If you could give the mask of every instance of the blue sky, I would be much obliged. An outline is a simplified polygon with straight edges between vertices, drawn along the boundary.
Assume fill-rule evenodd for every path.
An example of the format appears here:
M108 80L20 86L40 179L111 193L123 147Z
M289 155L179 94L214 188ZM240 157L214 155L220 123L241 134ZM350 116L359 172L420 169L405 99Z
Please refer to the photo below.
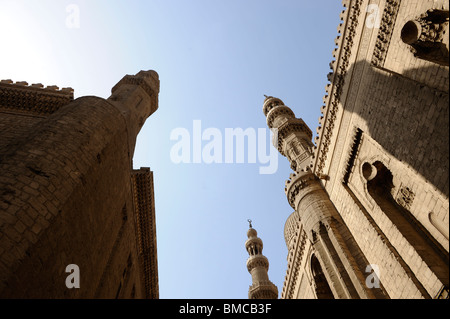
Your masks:
M287 252L283 233L285 220L292 212L284 193L284 185L291 172L287 160L279 155L277 172L270 175L259 175L260 163L204 164L184 163L174 164L169 154L176 141L170 140L171 131L181 127L192 133L194 120L201 120L202 129L215 128L224 134L226 128L267 128L262 109L264 94L279 97L315 131L317 126L339 21L339 14L343 9L339 0L308 1L298 0L234 0L222 1L210 0L112 1L0 0L0 78L74 88L76 97L92 95L108 98L111 89L124 75L152 69L158 72L161 84L158 111L147 120L138 138L133 167L149 167L154 171L160 298L246 298L251 279L246 267L247 252L244 247L249 217L264 243L264 253L270 261L269 277L278 286L280 297L286 270ZM73 4L79 11L79 25L69 24L74 13Z

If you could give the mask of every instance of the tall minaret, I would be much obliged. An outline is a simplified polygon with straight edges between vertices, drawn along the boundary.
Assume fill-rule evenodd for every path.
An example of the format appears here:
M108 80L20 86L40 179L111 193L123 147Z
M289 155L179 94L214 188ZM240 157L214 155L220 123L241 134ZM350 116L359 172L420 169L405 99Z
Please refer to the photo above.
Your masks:
M267 119L267 124L271 130L278 130L274 136L273 143L280 153L290 161L291 167L295 172L306 171L311 171L312 165L312 160L314 156L314 146L312 142L312 132L302 119L296 118L294 113L289 107L285 106L282 100L267 95L263 107L263 112Z
M249 253L249 257L247 261L247 268L252 277L252 284L249 289L248 295L249 299L278 299L278 289L269 279L268 274L269 262L267 258L262 254L263 246L262 240L257 235L257 231L252 228L251 220L249 220L249 229L247 233L248 239L245 244L246 249Z
M359 257L363 255L354 239L328 195L321 180L324 176L315 174L313 165L314 157L314 145L312 141L312 132L302 119L296 118L294 112L279 99L267 95L263 107L263 111L270 129L274 131L274 138L273 143L280 153L288 159L294 172L286 182L285 192L289 203L298 215L304 230L313 248L322 270L326 273L325 278L329 280L330 292L335 298L383 298L384 296L380 289L369 289L365 283L367 262ZM288 261L296 263L300 261Z

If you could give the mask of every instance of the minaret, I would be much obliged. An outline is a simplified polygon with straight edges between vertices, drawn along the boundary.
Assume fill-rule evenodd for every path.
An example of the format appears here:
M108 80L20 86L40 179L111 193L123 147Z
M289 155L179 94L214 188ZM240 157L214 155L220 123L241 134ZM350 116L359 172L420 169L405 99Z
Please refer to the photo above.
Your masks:
M312 132L302 119L296 118L294 112L279 99L267 95L263 107L263 112L266 117L269 128L274 131L273 144L283 156L287 157L294 172L286 182L285 192L290 205L298 214L304 230L313 247L320 264L325 273L334 298L384 298L379 289L369 289L365 283L367 262L361 259L362 253L328 195L320 179L327 177L321 175L317 176L313 170L314 152L314 145L312 141Z
M311 171L312 165L312 161L314 154L314 146L312 142L312 132L302 119L296 118L294 113L289 107L285 106L282 100L267 95L263 107L263 112L267 119L267 125L272 130L276 130L274 137L273 143L280 153L290 161L291 167L295 172L304 171Z
M263 246L262 240L257 235L257 231L252 228L251 220L249 220L249 229L247 233L248 239L245 244L246 249L249 254L249 257L247 261L247 268L252 277L252 284L249 289L248 295L249 299L278 299L278 289L269 279L268 274L269 262L267 258L262 254Z

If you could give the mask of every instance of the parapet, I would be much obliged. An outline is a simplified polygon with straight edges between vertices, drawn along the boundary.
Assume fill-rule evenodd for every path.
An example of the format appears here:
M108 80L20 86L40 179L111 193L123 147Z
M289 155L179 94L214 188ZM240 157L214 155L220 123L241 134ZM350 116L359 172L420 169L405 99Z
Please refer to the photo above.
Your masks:
M45 87L41 83L28 85L28 83L24 81L13 82L12 80L0 80L0 111L6 111L32 114L39 115L48 115L53 113L63 106L74 100L74 90L71 88L60 88L54 85Z
M128 84L137 85L141 86L142 88L150 97L158 95L160 89L159 80L159 76L157 72L152 70L147 71L141 71L134 75L127 75L122 78L112 89L113 94L120 86Z

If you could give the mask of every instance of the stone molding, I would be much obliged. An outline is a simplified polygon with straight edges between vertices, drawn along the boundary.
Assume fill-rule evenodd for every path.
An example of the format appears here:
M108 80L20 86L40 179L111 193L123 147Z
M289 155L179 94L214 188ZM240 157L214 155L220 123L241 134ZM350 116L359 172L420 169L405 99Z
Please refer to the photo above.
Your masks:
M360 128L356 128L354 134L352 146L350 152L348 156L347 165L344 172L343 182L346 186L347 185L352 172L354 168L355 162L357 158L362 139L363 132Z
M331 141L337 113L345 81L345 77L349 67L349 63L358 24L358 20L361 13L361 7L363 0L343 1L343 4L347 9L343 11L340 16L341 20L346 22L341 23L338 28L339 34L335 41L337 47L333 51L333 56L336 60L331 62L330 66L333 71L328 75L328 79L331 83L326 85L326 94L324 98L325 105L321 108L322 114L319 120L319 125L317 129L316 146L317 144L315 155L316 160L315 171L317 174L321 174L324 168Z
M285 278L282 294L282 299L293 299L297 281L305 249L307 238L306 233L302 231L299 238L300 242L299 244L299 248L295 254L292 250L288 256L288 267ZM300 234L296 234L297 236Z
M157 256L156 234L154 197L153 174L149 168L142 168L139 170L133 170L132 174L133 186L133 195L134 199L136 232L138 251L140 259L143 277L144 289L146 298L155 299L159 297L158 277Z
M263 255L254 255L256 256L251 256L247 261L247 268L250 273L251 271L251 270L257 267L262 267L267 271L268 271L269 265L268 258Z
M296 173L292 173L289 178L286 182L285 191L288 201L290 205L293 209L296 209L295 203L300 192L306 188L308 192L314 191L316 189L313 187L308 187L316 183L319 183L318 177L314 174L310 172L305 172L298 175Z
M270 281L260 281L257 285L253 285L249 287L249 298L252 299L277 299L278 297L278 291L275 285Z
M11 80L2 80L0 83L0 110L39 115L48 115L53 113L63 106L68 104L74 100L74 90L71 88L64 88L60 89L56 86L49 86L45 87L41 84L36 84L28 85L26 81L14 82Z
M112 88L111 92L114 93L120 86L125 85L135 85L140 87L146 92L149 97L156 96L157 98L160 89L159 84L159 78L158 74L154 71L150 70L151 71L141 71L135 75L126 75Z
M268 114L267 117L267 124L269 128L273 128L273 123L276 117L280 115L285 115L288 117L295 118L295 115L293 111L288 107L283 105L284 106L279 106L272 109L271 110Z
M384 65L386 58L391 39L401 2L401 0L387 0L386 3L381 21L381 25L379 30L371 63L377 67L384 67Z
M282 155L286 157L287 155L285 151L283 146L285 138L287 138L291 133L296 132L300 132L305 133L310 140L312 139L312 133L308 126L304 123L303 119L295 118L294 119L290 119L281 125L278 129L277 149Z
M263 104L263 112L266 117L270 111L274 108L278 106L283 106L285 105L283 101L281 99L270 96L266 96L266 98Z

